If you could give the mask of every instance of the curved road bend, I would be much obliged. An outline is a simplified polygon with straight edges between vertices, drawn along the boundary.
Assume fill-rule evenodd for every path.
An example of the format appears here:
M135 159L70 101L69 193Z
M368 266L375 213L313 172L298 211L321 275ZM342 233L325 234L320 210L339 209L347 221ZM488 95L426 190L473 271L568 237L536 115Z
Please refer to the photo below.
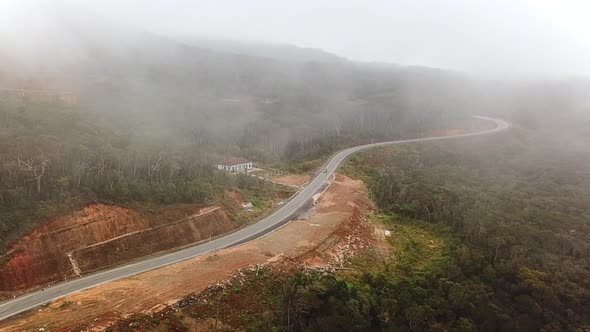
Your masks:
M90 288L122 278L131 276L189 259L222 248L234 246L262 236L289 222L299 212L313 201L313 196L325 187L329 178L347 157L357 152L379 146L456 139L498 133L509 129L511 124L504 120L480 116L476 118L496 123L496 128L479 132L449 136L422 138L375 143L350 148L337 152L325 165L324 170L318 174L298 193L280 208L270 215L256 223L230 234L208 242L157 257L151 257L141 261L99 272L66 282L55 285L42 291L35 291L17 298L0 304L0 321L22 312L42 305L69 294Z

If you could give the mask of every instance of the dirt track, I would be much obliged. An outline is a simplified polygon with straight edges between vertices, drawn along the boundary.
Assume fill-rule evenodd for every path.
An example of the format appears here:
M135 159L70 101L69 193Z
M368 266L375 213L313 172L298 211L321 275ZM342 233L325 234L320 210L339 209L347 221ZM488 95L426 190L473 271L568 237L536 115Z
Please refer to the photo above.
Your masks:
M320 250L325 251L334 237L343 231L341 226L355 216L358 216L371 207L366 188L362 181L353 180L339 174L319 201L316 212L304 220L297 220L262 238L237 247L223 250L164 268L110 283L79 293L67 296L36 312L25 314L9 321L0 323L0 330L7 331L37 330L41 327L51 330L68 330L74 327L100 331L110 323L133 313L149 313L154 312L190 293L201 291L210 284L226 278L238 269L252 265L261 264L286 258L298 259L313 265L322 264L322 258L311 253Z

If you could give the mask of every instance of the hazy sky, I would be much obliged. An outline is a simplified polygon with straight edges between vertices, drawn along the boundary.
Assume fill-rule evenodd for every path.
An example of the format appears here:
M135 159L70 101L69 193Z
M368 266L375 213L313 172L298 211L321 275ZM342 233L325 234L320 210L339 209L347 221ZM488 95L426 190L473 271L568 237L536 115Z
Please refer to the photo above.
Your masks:
M157 33L169 35L191 35L287 43L322 49L354 60L388 62L411 65L426 65L494 75L590 75L590 1L586 0L381 0L248 0L78 0L74 2L101 14Z

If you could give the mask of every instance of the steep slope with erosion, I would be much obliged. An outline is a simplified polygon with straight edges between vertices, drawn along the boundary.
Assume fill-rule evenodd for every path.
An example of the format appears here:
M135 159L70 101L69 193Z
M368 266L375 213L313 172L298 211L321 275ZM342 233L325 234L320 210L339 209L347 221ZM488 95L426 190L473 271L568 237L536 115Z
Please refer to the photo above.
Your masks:
M166 224L136 232L129 233L113 239L75 250L73 257L78 263L81 269L86 272L94 271L106 267L122 263L126 261L155 253L161 251L181 247L214 237L227 232L235 228L235 224L220 207L215 206L202 209L197 213L186 218Z
M122 207L102 204L92 204L71 215L57 218L39 227L27 236L13 245L3 259L0 275L0 292L7 292L25 289L58 281L107 266L124 262L148 254L196 242L229 231L237 226L220 207L212 206L208 207L200 204L190 204L173 206L156 213L149 214Z

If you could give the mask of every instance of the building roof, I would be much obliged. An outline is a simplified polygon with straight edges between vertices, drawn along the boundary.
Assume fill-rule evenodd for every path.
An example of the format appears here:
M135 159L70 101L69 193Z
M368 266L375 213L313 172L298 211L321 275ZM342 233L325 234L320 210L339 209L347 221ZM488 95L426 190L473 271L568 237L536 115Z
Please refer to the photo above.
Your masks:
M250 163L252 162L248 160L243 158L235 157L231 157L233 158L229 158L220 163L220 165L232 166Z

